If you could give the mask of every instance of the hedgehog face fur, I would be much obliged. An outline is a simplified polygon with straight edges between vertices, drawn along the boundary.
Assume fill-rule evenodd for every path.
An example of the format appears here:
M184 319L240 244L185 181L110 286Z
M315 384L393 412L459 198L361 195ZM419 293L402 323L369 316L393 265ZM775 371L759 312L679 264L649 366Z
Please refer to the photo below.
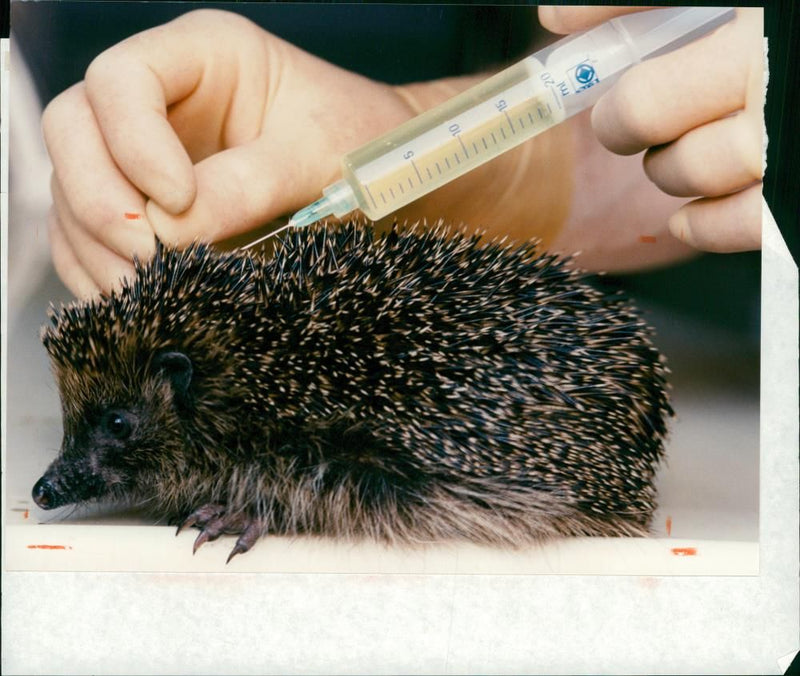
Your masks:
M632 535L645 533L654 509L653 474L662 455L666 416L670 415L663 360L650 342L650 330L625 298L596 291L554 255L540 254L533 244L514 247L451 231L446 227L396 229L378 238L369 229L349 224L296 230L284 238L273 259L215 252L201 244L180 252L159 245L155 255L122 290L97 300L62 308L42 332L62 397L64 432L62 451L33 489L34 500L45 509L93 499L118 499L145 505L155 514L201 528L195 547L226 532L240 534L231 556L247 550L263 534L317 534L418 543L453 538L512 545L568 534Z

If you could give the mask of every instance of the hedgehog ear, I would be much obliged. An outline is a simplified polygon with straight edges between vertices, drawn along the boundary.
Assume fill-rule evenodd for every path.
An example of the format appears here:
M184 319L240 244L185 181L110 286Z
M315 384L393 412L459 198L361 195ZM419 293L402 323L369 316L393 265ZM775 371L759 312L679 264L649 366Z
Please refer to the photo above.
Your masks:
M193 372L192 362L186 355L180 352L165 352L156 356L154 363L156 369L161 371L170 382L175 392L179 397L183 398L187 395Z

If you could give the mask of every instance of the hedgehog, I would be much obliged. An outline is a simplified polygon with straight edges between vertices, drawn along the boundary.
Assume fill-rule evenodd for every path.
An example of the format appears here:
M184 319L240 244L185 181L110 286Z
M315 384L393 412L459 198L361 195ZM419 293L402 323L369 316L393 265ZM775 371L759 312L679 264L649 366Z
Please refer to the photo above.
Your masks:
M355 223L298 228L281 238L273 255L218 251L199 242L181 251L159 243L150 262L136 262L135 276L109 295L50 309L50 323L41 331L63 402L63 443L59 454L33 488L33 500L44 510L101 499L143 506L157 519L200 530L193 549L224 534L238 535L228 561L267 534L376 540L406 546L452 540L513 547L574 535L627 536L646 535L655 507L654 475L662 458L670 407L665 360L652 343L653 331L623 293L600 291L565 257L541 251L537 242L513 244L442 224L399 227L380 235Z

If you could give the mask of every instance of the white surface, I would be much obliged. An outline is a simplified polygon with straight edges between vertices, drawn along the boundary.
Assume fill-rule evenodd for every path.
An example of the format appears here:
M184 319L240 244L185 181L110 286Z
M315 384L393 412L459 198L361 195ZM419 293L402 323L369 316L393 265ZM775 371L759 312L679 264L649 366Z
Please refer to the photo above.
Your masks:
M176 538L174 528L148 526L60 525L6 526L6 550L15 553L8 560L8 569L61 571L66 570L135 572L139 571L283 573L457 574L672 575L756 575L758 571L758 543L669 538L566 538L541 547L512 551L464 544L408 549L391 548L370 542L344 543L325 539L272 537L264 540L246 555L237 556L226 567L225 562L236 538L230 537L206 544L193 557L191 545L197 533L182 533Z

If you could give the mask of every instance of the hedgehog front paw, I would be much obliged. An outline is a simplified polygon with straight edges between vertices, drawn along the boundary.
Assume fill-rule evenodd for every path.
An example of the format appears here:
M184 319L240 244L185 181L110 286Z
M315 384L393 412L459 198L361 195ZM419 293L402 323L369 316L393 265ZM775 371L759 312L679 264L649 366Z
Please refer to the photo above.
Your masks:
M261 524L259 520L243 513L227 514L225 505L215 503L210 503L200 507L188 515L178 527L176 535L186 528L194 526L201 530L193 545L193 555L205 543L216 539L223 534L239 534L237 541L227 559L226 564L236 555L248 551L262 534Z

